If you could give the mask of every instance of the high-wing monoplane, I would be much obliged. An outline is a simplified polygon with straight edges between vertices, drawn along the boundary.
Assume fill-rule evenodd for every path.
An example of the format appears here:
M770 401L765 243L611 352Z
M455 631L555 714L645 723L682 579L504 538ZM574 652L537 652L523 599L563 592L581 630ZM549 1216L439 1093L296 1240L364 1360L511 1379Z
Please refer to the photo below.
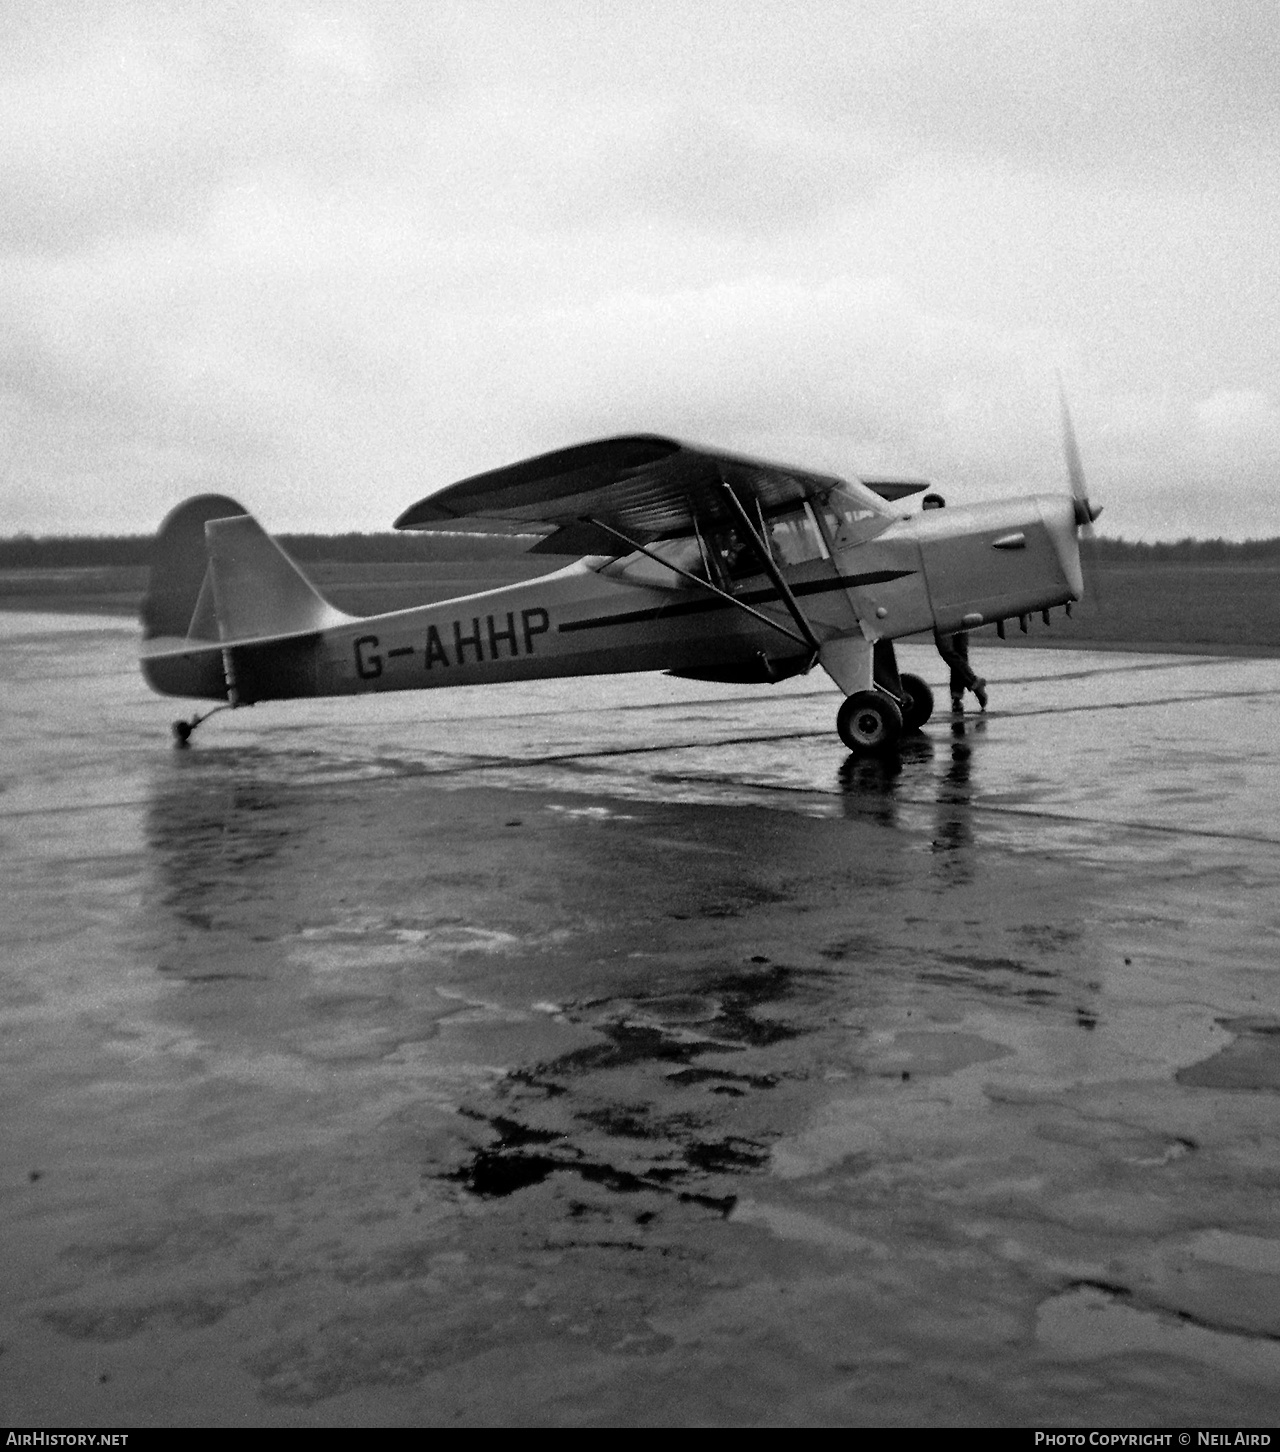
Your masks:
M414 504L394 522L400 530L524 530L539 536L530 553L573 556L567 567L522 583L376 616L354 617L336 609L241 505L222 495L200 495L178 506L160 526L143 616L142 668L151 687L165 694L218 701L217 710L284 698L349 695L586 674L657 670L697 680L768 683L821 666L843 694L835 728L850 751L883 751L928 720L933 700L924 680L899 673L892 641L924 630L957 631L1040 612L1078 600L1084 594L1077 533L1094 519L1064 407L1070 491L905 514L899 501L927 487L922 481L846 480L644 434L585 443L468 478ZM181 743L204 717L173 725Z

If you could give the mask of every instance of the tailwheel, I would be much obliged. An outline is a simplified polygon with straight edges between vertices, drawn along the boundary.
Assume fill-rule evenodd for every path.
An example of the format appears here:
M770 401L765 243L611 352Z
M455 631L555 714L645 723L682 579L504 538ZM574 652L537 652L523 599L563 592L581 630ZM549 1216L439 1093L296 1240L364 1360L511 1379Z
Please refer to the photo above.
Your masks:
M860 691L848 696L842 704L837 715L837 730L844 744L854 753L872 753L888 751L896 744L903 730L903 717L896 704L888 697L876 691Z
M192 735L199 726L212 715L224 710L234 709L236 702L229 700L201 714L195 715L189 721L181 719L173 721L171 727L177 749L184 749L188 747Z
M902 711L902 728L904 733L915 732L922 728L932 715L934 708L934 699L931 689L923 679L913 674L904 673L900 677L901 687L906 699Z

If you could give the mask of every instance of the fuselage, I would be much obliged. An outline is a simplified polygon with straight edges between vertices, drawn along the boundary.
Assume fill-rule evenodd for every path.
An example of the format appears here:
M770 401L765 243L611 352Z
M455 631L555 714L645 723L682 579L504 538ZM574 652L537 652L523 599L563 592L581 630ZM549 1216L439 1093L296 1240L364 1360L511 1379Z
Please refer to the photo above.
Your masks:
M193 639L189 653L172 639L141 662L150 685L165 694L223 699L232 680L238 702L482 684L544 677L654 670L742 680L779 678L807 665L812 657L776 587L764 573L735 579L731 587L734 599L758 612L756 616L672 573L662 584L640 583L604 559L585 559L535 580L420 607L335 623L312 632L263 643L230 642L220 650ZM990 504L928 512L878 523L872 536L850 541L829 528L820 552L784 569L785 579L815 636L822 641L856 634L867 640L890 639L929 629L953 631L1079 599L1082 589L1071 501L1063 496L1026 496Z

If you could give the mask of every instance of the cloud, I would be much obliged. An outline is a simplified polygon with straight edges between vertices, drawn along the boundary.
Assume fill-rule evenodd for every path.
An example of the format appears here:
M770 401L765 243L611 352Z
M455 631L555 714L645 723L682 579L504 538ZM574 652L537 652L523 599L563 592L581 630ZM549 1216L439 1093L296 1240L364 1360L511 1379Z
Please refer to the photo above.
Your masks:
M1273 145L1277 134L1273 65L1274 18L1247 0L1205 6L1194 0L1118 3L1113 0L1071 0L1050 6L1030 6L1011 0L956 5L949 0L881 7L860 62L842 95L850 113L913 136L932 151L1000 159L1054 175L1116 169L1166 180L1195 170L1216 172L1225 154Z
M1254 8L1072 1L1035 8L994 0L878 0L862 5L460 5L322 4L29 6L0 25L0 398L11 462L2 508L29 528L148 528L185 491L214 484L246 495L276 527L376 527L432 486L537 450L622 429L649 428L838 471L919 471L965 496L1061 486L1052 374L1067 372L1090 474L1108 494L1107 527L1162 533L1164 501L1233 500L1232 532L1273 532L1274 400L1280 387L1275 108Z
M705 104L670 106L649 115L628 114L625 125L616 125L590 164L600 198L608 205L625 207L633 213L741 233L801 229L833 211L867 202L890 174L886 162L868 142L834 127L802 122L788 112L716 110Z
M1219 389L1198 406L1197 415L1202 429L1211 439L1235 438L1269 442L1274 447L1280 443L1280 411L1264 391L1256 388L1243 389Z
M320 17L308 12L255 7L167 9L142 5L107 8L98 26L75 26L67 19L10 53L0 92L0 135L6 136L0 179L0 248L41 253L79 251L106 237L181 229L199 215L205 200L231 180L265 171L341 184L350 178L377 175L402 156L402 134L392 78L382 73L366 26L336 10ZM48 43L61 33L66 46Z

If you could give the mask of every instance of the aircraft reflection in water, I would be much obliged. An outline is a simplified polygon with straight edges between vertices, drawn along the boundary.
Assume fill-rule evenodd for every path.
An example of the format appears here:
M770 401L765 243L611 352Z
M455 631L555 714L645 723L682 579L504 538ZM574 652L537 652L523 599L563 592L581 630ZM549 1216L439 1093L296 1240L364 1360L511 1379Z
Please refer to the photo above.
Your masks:
M923 794L931 798L935 807L935 822L931 844L933 853L945 858L945 867L954 881L972 874L966 855L974 846L972 811L974 742L986 732L987 720L979 716L952 718L946 744L922 737L904 741L899 751L889 755L868 756L850 755L838 772L847 816L868 817L890 826L898 824L900 804L920 805Z
M659 968L615 953L620 910L683 941L699 912L716 921L760 908L761 882L774 879L773 844L801 851L815 828L802 814L783 813L766 848L743 854L739 813L670 807L673 820L719 839L701 872L625 821L610 848L569 814L543 811L535 862L510 802L415 778L382 781L372 808L369 782L296 765L290 753L213 751L176 757L157 774L146 830L156 881L150 929L162 974L211 988L163 995L161 1012L197 1035L207 1063L234 1054L233 1085L222 1085L213 1133L232 1125L258 1152L264 1092L282 1086L287 1098L274 1101L307 1143L330 1111L341 1121L353 1102L410 1104L408 1136L395 1114L383 1139L394 1177L499 1199L558 1175L626 1196L628 1224L643 1223L675 1207L722 1216L733 1208L735 1180L768 1164L768 1141L742 1125L748 1100L767 1129L770 1091L801 1076L805 1039L839 1019L826 1005L843 984L824 969L696 950ZM563 913L511 887L521 872L575 885ZM315 1065L327 1074L314 1101L293 1091ZM735 871L721 870L733 850Z
M973 791L972 776L973 738L985 732L987 723L980 718L968 721L954 717L950 724L950 763L939 782L937 827L932 849L937 853L962 854L974 847L973 819L971 809ZM957 871L967 870L963 856L957 855L952 860Z
M955 723L963 736L909 741L894 759L851 757L840 773L851 815L938 814L923 852L918 820L887 831L789 811L771 813L768 832L744 831L742 810L655 802L610 826L500 794L409 775L371 782L333 761L257 749L178 754L157 765L145 833L154 873L148 929L160 973L187 986L160 996L158 1013L188 1034L215 1076L233 1065L216 1090L217 1112L191 1132L244 1138L257 1173L265 1102L282 1141L309 1143L323 1124L365 1122L371 1103L414 1105L380 1140L389 1178L498 1201L559 1176L570 1206L587 1191L634 1227L662 1215L731 1213L747 1178L768 1170L770 1146L793 1121L795 1087L810 1080L814 1061L861 1068L858 1033L894 995L954 1013L971 1004L1015 998L1059 1012L1066 984L1016 957L991 957L949 921L981 860L964 834L973 723ZM910 914L917 903L938 930L867 930L886 891ZM815 904L802 951L772 904ZM875 873L850 863L841 843L869 843L874 835ZM616 941L631 932L657 951L619 955ZM571 902L547 901L545 882L572 882ZM699 850L672 853L673 839Z
M900 752L877 757L850 755L839 769L845 816L929 834L930 888L955 905L965 899L948 897L976 886L991 863L990 851L979 852L974 826L975 777L989 723L984 716L952 717L947 738L904 740ZM1013 950L992 952L958 941L949 950L935 948L916 969L921 977L985 997L1019 1000L1051 1011L1069 1008L1078 1027L1091 1031L1098 1025L1097 982L1090 982L1073 956L1045 959L1044 948L1069 950L1081 935L1077 924L1020 924L1011 930ZM993 928L984 915L984 936L989 942ZM919 813L932 812L932 822L922 824Z
M889 751L928 720L934 702L925 681L899 672L892 641L923 630L957 631L1040 612L1081 599L1083 586L1077 534L1095 518L1064 409L1070 491L904 515L898 501L927 487L922 481L847 481L644 435L607 439L544 455L458 483L408 509L395 523L402 529L526 530L542 536L530 552L574 556L577 563L531 582L374 617L352 618L331 605L239 503L208 494L179 505L160 527L144 614L144 676L161 693L216 700L220 709L270 700L646 670L717 682L774 682L821 666L845 695L835 725L851 752ZM174 725L184 743L203 717Z
M281 873L297 872L288 859L305 845L309 825L308 793L273 782L250 751L215 751L196 757L175 757L156 784L146 822L146 837L156 875L156 939L161 946L160 967L164 974L190 980L262 979L282 960L275 943Z
M847 816L875 824L872 839L843 821L772 812L768 832L744 835L741 811L657 802L605 829L567 811L514 806L512 795L459 791L456 779L351 776L351 761L256 748L175 754L157 764L146 832L154 880L147 930L161 974L205 989L164 995L162 1013L213 1046L264 1054L264 1075L279 1061L359 1064L421 1088L424 1064L468 1107L463 1118L495 1133L458 1168L456 1125L430 1172L483 1196L500 1196L564 1172L603 1186L724 1209L735 1177L765 1163L770 1128L743 1140L741 1104L796 1078L834 1025L857 1019L886 992L944 991L946 1012L1010 999L1090 1027L1097 1019L1075 954L1048 957L1020 939L1026 914L1012 903L1005 924L970 932L964 920L992 910L988 879L1002 869L974 844L972 799L982 782L984 720L953 720L951 734L915 738L890 757L850 756L838 771ZM800 901L837 903L805 954L771 962L758 945L781 930L769 906L797 892L779 864L817 893ZM634 960L613 950L628 921L662 937L663 950ZM537 1029L537 1003L553 1003L580 1038ZM476 1089L471 1064L508 1066L492 1091ZM699 951L678 947L701 918L715 925ZM573 883L572 904L548 905L545 882ZM738 922L739 958L726 963L725 923ZM602 1127L627 1156L603 1157ZM853 842L873 852L851 865L845 848ZM670 851L673 838L697 843L697 854ZM451 1019L439 1060L429 1045ZM867 932L879 911L886 928Z

